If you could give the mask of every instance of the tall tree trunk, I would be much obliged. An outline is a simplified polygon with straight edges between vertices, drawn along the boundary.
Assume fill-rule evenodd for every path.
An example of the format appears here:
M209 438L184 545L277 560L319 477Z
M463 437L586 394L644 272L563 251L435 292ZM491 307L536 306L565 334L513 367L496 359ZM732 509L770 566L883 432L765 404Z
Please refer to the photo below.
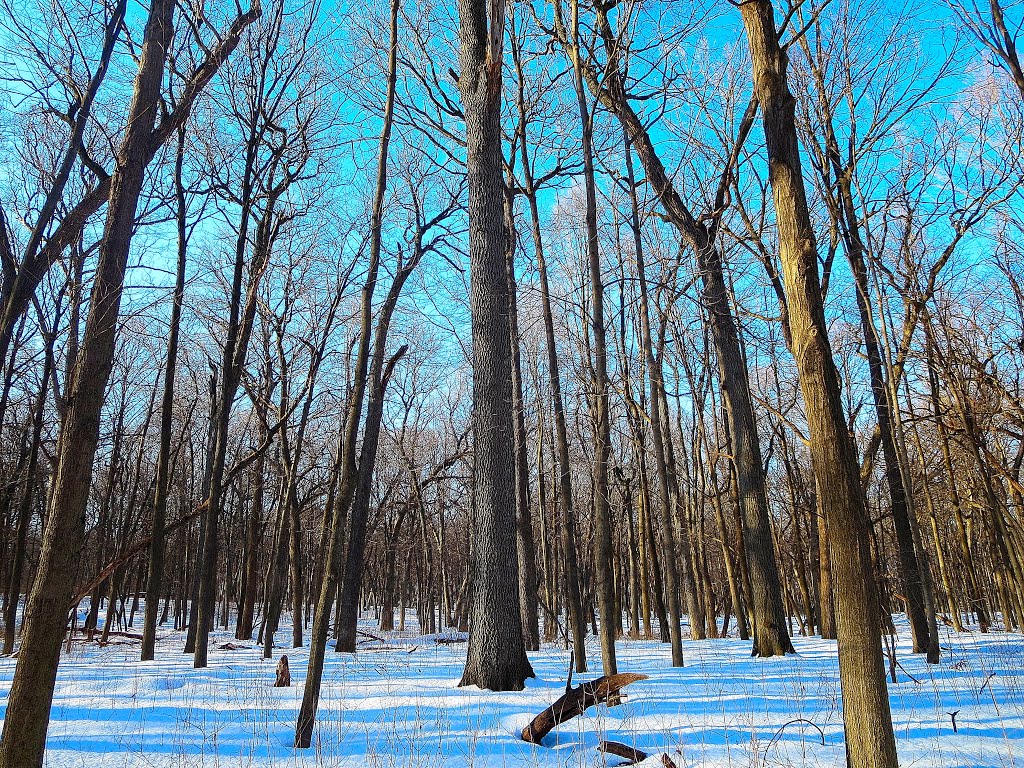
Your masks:
M752 59L754 91L762 112L768 154L769 172L779 233L779 244L791 326L793 354L796 360L810 434L812 459L818 481L819 499L827 517L838 608L839 657L848 764L854 768L895 768L898 764L880 646L879 606L868 545L867 521L859 480L859 467L843 413L839 378L830 348L818 270L816 243L805 195L794 114L795 101L787 86L787 53L780 47L772 3L767 0L749 0L740 7Z
M988 632L990 621L983 592L978 579L973 552L970 542L962 510L961 499L954 472L948 432L942 414L939 392L939 380L933 353L933 344L928 324L926 322L926 356L929 384L929 398L938 433L941 452L954 515L961 558L964 569L964 580L966 584L971 610L975 613L981 632Z
M177 266L168 333L167 352L161 407L160 443L154 492L153 513L146 587L146 606L142 636L141 661L154 660L159 597L162 590L165 546L166 511L170 480L171 445L179 331L184 292L185 272L187 260L187 205L182 177L185 143L185 128L179 128L174 170L174 183L176 207L177 245Z
M172 43L174 0L153 0L146 25L125 136L117 152L117 166L112 179L108 211L83 342L68 389L69 406L62 424L48 514L35 581L26 605L22 644L9 697L0 745L0 768L41 768L60 651L84 532L84 525L105 390L114 359L122 287L148 158L146 153L157 115L166 56Z
M563 558L563 575L565 599L572 638L576 673L587 672L585 639L586 631L583 615L576 536L576 519L574 507L567 426L554 324L549 277L542 234L538 200L528 152L528 140L523 65L517 43L513 39L512 54L518 77L517 105L523 127L520 148L524 193L528 203L535 258L538 266L548 379L550 388L555 428L555 470L557 474L556 495L562 523L559 530Z
M591 390L588 399L592 412L594 443L594 455L592 464L594 549L593 556L594 585L600 622L598 629L601 642L603 674L609 676L617 673L615 642L617 625L613 570L609 478L611 446L610 410L603 277L599 246L597 221L596 176L593 148L593 121L584 81L579 19L579 0L570 0L570 22L567 30L561 20L560 3L555 5L556 26L560 27L570 53L582 135L583 172L585 187L585 227L587 266L590 284L590 331L593 337ZM678 622L678 597L674 590L674 557L670 551L666 569L671 575L668 580L670 604L677 605L673 619Z
M538 583L529 487L530 483L527 449L527 439L518 317L517 290L515 275L514 248L510 247L508 253L509 307L512 353L515 454L517 554L519 581L520 610L523 626L524 641L528 650L537 651L540 645L538 618ZM508 201L508 228L512 231L511 199Z
M632 155L627 134L624 128L625 158L630 200L630 219L635 256L640 304L641 343L649 378L649 403L651 411L650 418L663 529L672 541L673 507L665 455L664 435L662 431L663 419L661 411L662 398L661 392L664 385L661 359L656 359L653 347L650 321L649 290L647 282L637 194ZM669 628L673 667L683 666L679 593L675 563L674 547L668 547L669 556L666 565L666 586L669 597ZM580 79L580 88L584 87Z
M261 452L253 467L252 499L249 511L249 516L246 526L246 554L243 565L243 582L245 586L241 599L236 630L236 639L248 640L252 638L257 591L257 580L259 559L258 554L263 528L266 459L265 452ZM266 441L266 434L261 434L261 443ZM261 433L266 431L261 426Z
M469 241L471 280L470 302L473 344L474 515L475 545L471 560L473 598L469 645L461 685L473 685L492 690L520 690L533 671L525 651L518 599L514 510L515 498L513 405L508 286L505 264L509 238L505 227L500 116L505 0L459 0L459 84L466 122Z
M401 0L390 0L388 71L383 125L379 143L376 185L371 213L368 273L362 290L360 310L360 335L345 423L338 450L338 483L333 506L325 516L320 538L325 543L324 568L311 631L309 657L301 707L297 718L294 746L305 750L311 746L319 700L332 607L338 602L336 629L340 641L342 612L345 601L339 585L342 580L344 522L357 490L358 472L356 461L357 442L366 388L372 336L373 299L380 262L383 217L388 178L388 154L391 136L397 75L398 23Z
M733 460L736 468L744 522L744 540L753 590L752 601L755 618L754 653L763 656L778 655L793 651L785 625L778 567L774 557L760 449L746 369L739 346L738 331L731 309L720 254L714 242L720 212L713 216L710 227L696 220L677 192L656 151L646 128L631 107L618 64L621 49L608 17L608 9L600 5L597 9L597 27L610 61L602 73L589 66L585 73L588 86L606 108L620 120L670 221L696 252L704 284L704 300L709 309L712 333L716 349L725 405L734 446ZM741 144L753 119L753 111L747 109L736 144ZM725 169L718 194L719 201L725 201L725 184L732 171L731 162ZM724 203L716 206L718 211L724 210Z
M882 349L877 329L872 316L866 250L861 231L861 217L857 210L854 195L853 162L844 165L838 138L834 130L832 108L825 90L824 72L813 62L811 68L822 118L820 127L834 181L836 202L832 207L855 282L855 293L868 366L873 402L885 467L885 475L897 541L901 576L904 582L908 617L913 641L913 652L918 653L937 651L937 642L933 645L930 640L919 554L914 546L910 506L899 460L894 431L897 425L890 403L889 385L886 380ZM808 43L801 40L806 52Z

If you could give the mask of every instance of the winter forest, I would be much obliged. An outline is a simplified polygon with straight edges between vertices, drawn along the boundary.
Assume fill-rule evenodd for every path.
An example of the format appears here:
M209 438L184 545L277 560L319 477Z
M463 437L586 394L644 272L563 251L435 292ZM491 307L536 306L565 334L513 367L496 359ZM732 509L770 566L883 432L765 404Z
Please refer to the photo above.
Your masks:
M277 0L0 0L0 768L75 766L839 766L1024 766L1024 71L1017 45L1024 21L1020 0Z

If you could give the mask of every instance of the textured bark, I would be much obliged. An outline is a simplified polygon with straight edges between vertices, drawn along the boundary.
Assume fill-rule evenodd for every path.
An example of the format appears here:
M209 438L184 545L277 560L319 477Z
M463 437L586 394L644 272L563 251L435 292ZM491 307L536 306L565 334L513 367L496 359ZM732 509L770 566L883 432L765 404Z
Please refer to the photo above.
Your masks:
M604 741L600 741L598 747L598 751L606 754L610 754L624 759L629 762L621 764L623 766L641 762L647 759L648 754L640 750L618 742Z
M500 116L505 0L459 0L459 85L466 122L470 270L471 280L470 300L473 346L474 517L475 545L472 555L472 615L466 663L460 685L473 685L492 690L520 690L533 672L525 650L519 606L516 561L513 400L508 290L505 262L509 239L505 225Z
M818 271L817 250L804 189L794 114L795 103L787 84L787 56L779 44L772 3L767 0L751 0L740 6L753 64L754 91L761 108L768 153L769 173L779 234L780 254L790 316L793 346L809 429L812 459L818 482L819 500L827 516L838 607L839 658L848 764L854 768L895 768L898 764L880 646L879 607L868 546L867 521L859 480L859 468L843 411L839 380L828 338Z
M26 605L22 644L9 697L0 745L0 768L38 768L42 766L50 709L75 572L84 533L84 523L106 385L113 364L122 286L159 102L165 59L173 34L174 0L156 0L151 6L143 41L126 134L117 152L117 169L111 181L111 194L83 342L68 389L69 403L62 425L48 515L36 578Z
M287 655L282 655L277 665L276 669L274 687L291 687L291 680L289 664Z

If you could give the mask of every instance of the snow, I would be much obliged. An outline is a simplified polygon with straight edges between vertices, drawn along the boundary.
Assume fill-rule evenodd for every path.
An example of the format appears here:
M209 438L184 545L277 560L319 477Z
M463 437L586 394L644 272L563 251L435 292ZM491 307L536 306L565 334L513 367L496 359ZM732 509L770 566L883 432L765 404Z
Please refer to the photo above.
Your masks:
M182 633L161 630L155 662L138 662L138 642L121 638L106 647L76 642L62 659L48 736L46 767L129 768L376 766L383 768L449 766L601 766L623 762L596 752L599 739L619 741L650 753L644 766L660 766L659 753L668 752L678 766L840 766L845 763L835 642L794 637L798 654L766 661L749 657L749 643L734 638L685 643L686 668L671 669L669 646L653 641L621 640L617 646L620 671L641 672L651 676L627 688L621 706L593 708L548 736L540 747L519 740L519 730L563 692L569 652L550 644L530 657L537 675L522 692L497 693L457 687L467 647L458 635L416 637L414 632L382 633L367 621L362 628L387 642L365 638L357 655L328 653L314 748L297 752L291 745L307 658L307 649L278 649L265 661L256 642L240 642L221 632L214 635L208 670L193 670ZM933 666L909 652L909 630L899 621L898 684L889 684L901 766L1024 768L1024 637L1015 634L944 631L942 663ZM294 686L277 690L271 686L280 654L288 654ZM16 660L0 657L0 706L5 707ZM574 684L599 675L600 659L596 638L588 638L590 674L575 676ZM290 639L290 630L283 626L278 641ZM235 651L216 648L232 641ZM956 711L957 733L948 713Z

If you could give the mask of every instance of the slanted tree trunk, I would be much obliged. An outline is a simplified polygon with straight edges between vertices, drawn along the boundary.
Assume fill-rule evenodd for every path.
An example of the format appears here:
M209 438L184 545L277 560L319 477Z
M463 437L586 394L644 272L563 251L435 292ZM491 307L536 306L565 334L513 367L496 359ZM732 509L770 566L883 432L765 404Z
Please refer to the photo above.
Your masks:
M838 607L840 671L848 764L854 768L896 768L898 763L880 645L879 607L868 546L867 521L859 480L859 468L843 412L840 384L829 341L818 270L816 242L805 195L794 114L795 101L787 84L787 55L780 45L771 1L749 0L740 7L753 64L754 92L761 108L768 152L769 176L778 226L781 262L791 322L792 348L797 365L810 436L812 458L818 482L819 500L827 516Z
M835 213L844 242L844 249L854 278L856 299L868 366L873 402L885 467L885 474L898 550L901 577L904 583L908 619L910 624L914 653L929 653L929 662L934 654L937 663L938 643L931 641L926 612L922 567L914 542L910 507L901 469L894 431L896 424L890 403L889 388L885 375L881 344L871 309L869 282L864 243L861 233L861 217L854 200L852 168L842 166L838 139L834 132L828 99L822 95L819 99L822 115L821 128L835 179L837 209ZM819 95L824 93L823 75L815 68Z
M116 153L116 168L112 177L107 214L83 341L69 386L68 407L63 419L48 512L36 578L27 604L23 640L8 703L0 748L0 768L38 768L42 765L47 728L61 646L81 543L105 390L113 363L124 277L146 168L154 153L154 128L159 108L166 56L172 48L174 1L154 0L150 8L124 137ZM260 15L259 5L238 16L229 31L209 53L216 63L207 63L208 73L197 81L198 92L237 44L242 31Z
M319 590L310 637L310 650L302 701L296 724L294 746L306 750L311 745L319 699L332 607L338 602L336 629L340 637L343 597L339 584L342 579L344 522L357 490L356 448L366 388L371 345L373 300L380 260L383 214L388 178L388 152L391 136L397 74L398 18L401 5L400 0L390 0L388 71L383 125L379 143L376 185L371 214L368 273L362 290L360 309L360 334L345 424L338 450L338 484L332 506L324 518L321 538L325 549L323 578Z
M715 243L718 222L724 209L725 190L732 171L731 162L724 170L717 195L716 212L707 224L697 221L678 194L655 149L648 131L632 108L618 64L621 48L609 20L607 7L596 7L597 29L608 57L608 63L599 73L592 64L584 72L588 86L602 104L620 120L670 221L696 252L704 284L703 297L708 307L727 416L734 445L734 458L744 523L744 541L751 580L754 617L754 651L760 656L770 656L792 652L792 647L785 625L780 579L773 551L761 456L747 374L739 345L738 332L730 304L720 253ZM736 144L741 145L753 119L753 110L747 109Z

